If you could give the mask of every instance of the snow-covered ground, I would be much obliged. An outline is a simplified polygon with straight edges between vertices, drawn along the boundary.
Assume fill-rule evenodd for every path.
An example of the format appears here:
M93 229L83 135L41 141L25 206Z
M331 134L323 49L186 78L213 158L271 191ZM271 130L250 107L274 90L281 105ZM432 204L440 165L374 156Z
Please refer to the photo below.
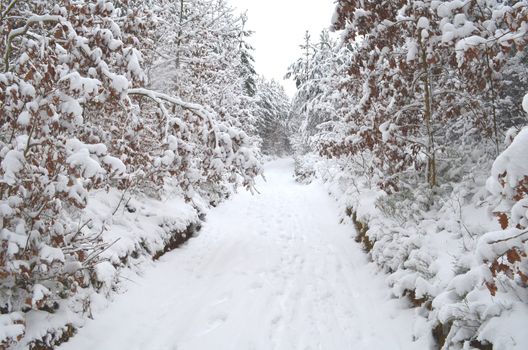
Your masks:
M302 349L406 349L429 349L429 339L413 340L414 311L407 308L403 301L390 298L384 275L379 274L353 239L353 226L339 224L339 209L320 184L300 185L292 180L293 160L279 160L268 164L265 171L267 182L260 180L257 187L261 193L253 196L243 191L209 213L206 224L198 237L193 238L184 246L164 256L159 263L146 269L143 276L129 282L127 293L117 296L113 304L86 324L74 338L59 349L102 349L179 349L283 349L287 350Z

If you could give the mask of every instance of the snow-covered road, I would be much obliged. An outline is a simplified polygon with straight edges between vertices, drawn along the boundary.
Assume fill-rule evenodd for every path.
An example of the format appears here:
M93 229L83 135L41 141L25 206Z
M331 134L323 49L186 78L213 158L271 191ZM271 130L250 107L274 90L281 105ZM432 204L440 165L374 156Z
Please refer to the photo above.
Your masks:
M253 196L244 191L210 212L202 232L182 247L168 254L129 285L128 292L118 296L113 304L91 321L69 342L59 349L133 350L208 349L266 350L273 349L295 350L300 349L347 350L428 349L423 343L412 342L413 311L405 308L401 301L391 300L382 274L378 274L353 239L354 232L352 226L338 224L338 208L320 184L298 185L292 179L293 163L290 159L268 163L266 170L267 182L259 181L258 188L261 194Z

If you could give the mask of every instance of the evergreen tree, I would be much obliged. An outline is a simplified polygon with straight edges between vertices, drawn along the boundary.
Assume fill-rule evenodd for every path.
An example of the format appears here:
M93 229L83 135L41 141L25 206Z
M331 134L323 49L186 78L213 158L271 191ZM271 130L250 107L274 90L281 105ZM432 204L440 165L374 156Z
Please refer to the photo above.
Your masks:
M257 81L257 92L255 96L256 108L254 114L257 120L257 130L261 140L261 146L263 154L270 155L283 156L289 154L291 151L289 136L289 121L291 105L290 101L284 90L284 88L274 80L268 81L261 76Z

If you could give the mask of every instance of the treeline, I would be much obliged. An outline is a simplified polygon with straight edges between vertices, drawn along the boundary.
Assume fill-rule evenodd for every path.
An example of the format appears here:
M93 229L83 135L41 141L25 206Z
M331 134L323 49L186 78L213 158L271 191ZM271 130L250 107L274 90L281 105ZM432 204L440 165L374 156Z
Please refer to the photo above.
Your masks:
M308 162L325 164L318 174L343 191L336 194L344 204L359 225L360 237L373 258L385 271L393 273L396 293L410 296L417 305L425 305L438 344L446 348L498 346L505 349L518 340L514 325L506 322L508 309L525 310L528 281L527 232L528 169L525 164L528 147L526 138L527 112L523 110L523 98L528 91L527 23L528 10L526 1L371 1L342 0L337 2L332 28L337 34L323 32L316 42L307 35L302 46L303 54L290 68L288 75L297 82L299 90L293 102L293 117L298 131L294 146L299 153L319 154L319 161L307 156L304 166ZM445 239L461 247L453 251L452 271L442 277L433 260L448 253L433 247L436 239ZM478 233L464 227L465 213L470 207L486 217L486 210L494 216L499 227L481 225ZM513 343L501 342L499 336L485 333L491 325L508 324ZM491 311L493 303L510 303L500 310ZM521 306L512 307L511 300L521 301ZM366 194L376 192L375 198L366 198Z

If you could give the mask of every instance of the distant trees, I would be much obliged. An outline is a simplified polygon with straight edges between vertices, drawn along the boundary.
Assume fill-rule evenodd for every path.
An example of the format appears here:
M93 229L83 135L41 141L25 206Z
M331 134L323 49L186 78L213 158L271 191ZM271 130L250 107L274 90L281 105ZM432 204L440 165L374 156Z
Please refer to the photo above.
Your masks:
M302 56L289 67L286 77L295 80L298 90L292 104L292 125L297 131L293 136L295 140L295 146L299 152L306 152L314 146L315 138L326 136L319 128L324 127L327 132L330 124L337 121L341 112L343 96L340 91L341 85L346 78L346 72L350 50L349 46L340 47L336 41L330 37L329 31L323 30L318 42L314 43L308 33L305 35L304 42L301 46Z
M256 119L256 128L261 140L261 148L263 153L267 155L283 156L290 154L291 150L290 139L290 127L289 122L291 110L291 103L289 98L286 94L283 87L274 80L268 81L265 78L261 77L256 81L255 108L253 112Z

